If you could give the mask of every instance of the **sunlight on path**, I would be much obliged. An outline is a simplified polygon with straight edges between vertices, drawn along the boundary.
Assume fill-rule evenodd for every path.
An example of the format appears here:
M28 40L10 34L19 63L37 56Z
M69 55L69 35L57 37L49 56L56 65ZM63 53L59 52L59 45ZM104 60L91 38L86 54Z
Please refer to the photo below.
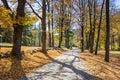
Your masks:
M26 78L18 79L21 80L98 80L98 78L96 78L90 74L88 73L90 72L86 71L86 68L84 64L80 58L78 52L80 52L80 50L74 47L73 48L73 49L69 51L62 54L58 57L52 61L43 66L37 70L32 72L32 73L26 75ZM53 59L50 56L46 55L48 58Z

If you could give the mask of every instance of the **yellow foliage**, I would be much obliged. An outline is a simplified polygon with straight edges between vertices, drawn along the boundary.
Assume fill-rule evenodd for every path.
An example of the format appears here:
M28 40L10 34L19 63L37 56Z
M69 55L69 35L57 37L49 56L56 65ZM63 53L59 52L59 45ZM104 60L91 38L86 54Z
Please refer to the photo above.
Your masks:
M73 3L74 0L65 0L64 4L65 2L65 6L66 4L68 6Z
M15 2L14 3L18 1L16 0L11 0L11 2Z
M50 13L47 13L48 19L48 20L52 19L52 17Z
M14 24L18 24L26 26L27 24L27 26L30 25L31 25L39 19L35 16L27 16L27 15L24 17L18 17L16 18L15 14L13 19L12 17L11 19L10 13L12 16L12 12L9 10L8 10L2 6L0 6L0 12L1 10L0 15L0 25L2 28L6 28L11 25Z
M26 26L27 25L31 25L39 19L35 16L27 16L23 17L19 17L16 19L15 17L13 21L14 24L18 24Z
M1 10L0 15L0 23L1 27L5 27L4 28L11 24L11 19L10 14L12 14L12 12L11 11L6 9L2 6L0 6L0 12Z

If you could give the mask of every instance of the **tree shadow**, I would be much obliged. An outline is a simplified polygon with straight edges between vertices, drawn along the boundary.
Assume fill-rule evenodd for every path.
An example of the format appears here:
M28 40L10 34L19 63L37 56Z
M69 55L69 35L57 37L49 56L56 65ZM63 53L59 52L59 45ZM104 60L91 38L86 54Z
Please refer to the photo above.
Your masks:
M21 64L21 61L15 58L11 57L11 63L12 63L10 68L8 72L2 73L0 73L0 80L17 80L22 77L24 77L24 80L27 80L27 78L26 78L24 70Z
M87 73L87 72L82 71L82 70L77 69L73 66L73 62L74 63L76 58L77 58L79 57L74 57L72 61L71 60L70 64L67 64L54 59L49 56L50 55L45 54L46 56L52 60L54 60L51 62L56 63L57 63L63 66L62 67L61 69L64 67L71 69L76 75L81 75L83 79L84 80L102 80L102 79Z
M118 78L120 78L117 74L118 73L114 72L114 69L117 69L119 72L120 69L117 67L113 67L113 65L115 66L117 64L113 63L114 64L112 65L104 63L106 62L100 61L97 59L91 58L91 56L89 56L89 59L93 61L93 62L97 64L92 64L92 66L98 65L99 63L99 65L102 64L101 67L100 71L98 70L96 74L99 74L104 71L102 71L103 69L110 72L116 76ZM88 62L89 63L91 62L87 61L87 59L83 57L80 58ZM93 56L92 55L92 57L93 57ZM102 57L102 56L101 55L101 57ZM111 68L112 68L112 69L111 70Z
M54 59L48 55L46 54L44 54L45 56L52 60L53 61L47 64L49 64L53 63L54 64L55 63L60 64L59 70L61 71L59 72L55 72L54 74L54 70L52 71L48 71L50 70L46 71L48 70L38 71L40 70L32 72L36 75L32 76L31 76L28 78L32 80L35 79L39 79L44 80L44 78L42 78L48 74L49 77L52 77L53 79L62 80L64 80L59 77L59 76L63 77L59 74L63 73L67 73L65 72L67 71L61 70L64 68L68 68L73 71L76 75L80 75L82 78L82 80L103 80L101 79L90 74L89 74L83 70L80 70L74 67L73 63L79 61L80 61L78 56L74 56L73 60L69 62L70 61L66 62L62 62ZM73 73L68 71L67 72L68 73ZM79 80L78 76L76 79ZM52 75L49 75L50 74L52 73ZM53 66L48 66L51 67ZM67 55L66 53L65 55Z

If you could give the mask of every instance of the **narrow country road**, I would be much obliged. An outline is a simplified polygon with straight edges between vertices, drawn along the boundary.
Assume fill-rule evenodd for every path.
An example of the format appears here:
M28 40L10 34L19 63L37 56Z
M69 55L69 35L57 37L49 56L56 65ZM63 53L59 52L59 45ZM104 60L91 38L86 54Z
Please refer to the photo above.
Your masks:
M79 54L80 50L77 48L73 47L73 49L67 52L65 52L58 57L52 61L41 67L35 71L34 71L31 73L26 75L26 78L27 79L23 78L19 80L98 80L98 78L96 78L89 73L86 69L85 65L82 61L79 56L80 56ZM47 55L46 56L50 58L52 58Z

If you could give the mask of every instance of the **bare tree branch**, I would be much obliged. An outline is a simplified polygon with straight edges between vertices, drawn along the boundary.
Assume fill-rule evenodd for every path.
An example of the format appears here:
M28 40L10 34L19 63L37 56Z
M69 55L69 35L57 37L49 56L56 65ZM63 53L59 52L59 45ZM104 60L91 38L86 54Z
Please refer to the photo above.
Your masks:
M31 4L27 2L27 3L32 10L35 15L42 20L42 17L39 15L38 14L31 5Z
M40 2L36 0L36 1L39 5L42 9L42 5L39 3Z
M3 3L5 8L11 10L12 11L8 4L7 0L1 0Z

